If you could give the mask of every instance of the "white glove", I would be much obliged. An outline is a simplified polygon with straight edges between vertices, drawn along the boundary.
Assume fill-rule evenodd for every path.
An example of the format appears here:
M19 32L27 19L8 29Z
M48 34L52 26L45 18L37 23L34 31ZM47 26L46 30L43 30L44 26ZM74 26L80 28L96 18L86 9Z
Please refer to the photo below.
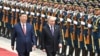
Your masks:
M63 18L60 18L60 22L64 21L63 20Z
M48 11L52 10L50 9L52 8L48 8Z
M37 17L38 16L41 14L37 13Z
M28 10L27 12L26 10L26 14L29 14Z
M23 9L22 11L21 9L21 13L24 13Z
M15 9L12 9L12 11L15 11Z
M45 17L44 13L43 15L42 13L41 17Z
M16 12L19 12L19 9L16 9Z
M72 22L72 20L68 18L67 19L68 22Z
M55 11L53 8L53 13Z
M88 28L91 28L93 26L90 24L88 24Z
M77 21L73 21L73 22L76 26L78 23Z
M85 25L85 22L81 21L81 25Z
M42 10L44 10L44 7L42 7Z
M0 6L1 9L3 7L1 6Z
M8 7L5 9L10 10L10 8Z
M51 17L49 16L48 14L47 18Z
M37 9L39 9L39 6L37 6Z
M31 12L31 15L35 15L35 13L33 12Z

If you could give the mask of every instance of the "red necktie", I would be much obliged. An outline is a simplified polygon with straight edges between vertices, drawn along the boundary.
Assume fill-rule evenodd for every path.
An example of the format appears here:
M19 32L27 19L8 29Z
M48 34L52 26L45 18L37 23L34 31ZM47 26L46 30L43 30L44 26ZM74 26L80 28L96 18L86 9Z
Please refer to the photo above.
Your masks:
M23 31L26 36L26 34L25 25L23 23Z

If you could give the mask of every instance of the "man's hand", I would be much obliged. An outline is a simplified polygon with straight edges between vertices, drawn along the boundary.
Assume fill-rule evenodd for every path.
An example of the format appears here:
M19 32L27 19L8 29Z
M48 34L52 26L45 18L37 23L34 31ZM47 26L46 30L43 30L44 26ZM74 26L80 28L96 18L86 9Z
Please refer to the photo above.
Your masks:
M59 48L62 48L62 44L60 42L59 44Z
M47 50L44 49L41 51L45 52Z
M31 48L34 50L36 50L36 45L35 45Z
M11 46L12 50L14 50L14 46Z

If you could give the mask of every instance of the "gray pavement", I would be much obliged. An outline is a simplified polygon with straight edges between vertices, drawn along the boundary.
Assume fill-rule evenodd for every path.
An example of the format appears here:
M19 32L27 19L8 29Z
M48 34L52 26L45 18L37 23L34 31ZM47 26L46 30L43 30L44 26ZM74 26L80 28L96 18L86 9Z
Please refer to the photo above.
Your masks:
M9 39L5 39L7 38L0 37L0 47L8 50L12 52L13 52L17 53L15 49L14 52L11 48L11 44L10 46L11 40ZM34 50L30 53L31 55L29 56L46 56L46 53L38 49Z
M3 37L0 37L0 48L3 48L9 50L9 51L17 53L15 49L14 52L11 48L11 40ZM32 54L29 56L46 56L46 53L39 49L35 49L37 50L33 50L30 54ZM69 48L67 46L67 53L65 54L69 54L68 53L69 49L68 51ZM74 50L73 56L75 56L75 52ZM82 56L82 50L80 55L81 56ZM91 56L89 54L88 52L88 56ZM98 54L94 55L97 56L97 55ZM58 56L57 54L56 56Z

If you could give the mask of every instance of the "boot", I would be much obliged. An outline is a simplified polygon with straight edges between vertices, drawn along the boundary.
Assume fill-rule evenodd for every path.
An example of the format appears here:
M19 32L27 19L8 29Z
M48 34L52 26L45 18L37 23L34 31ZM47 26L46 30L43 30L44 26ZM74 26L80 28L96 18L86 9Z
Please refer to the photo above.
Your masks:
M69 55L67 56L72 56L73 54L74 48L73 47L69 47Z
M90 52L90 56L95 56L95 53L94 52Z
M88 55L88 51L84 49L82 51L82 56L87 56Z
M80 54L80 49L79 48L75 48L75 56L79 56Z

